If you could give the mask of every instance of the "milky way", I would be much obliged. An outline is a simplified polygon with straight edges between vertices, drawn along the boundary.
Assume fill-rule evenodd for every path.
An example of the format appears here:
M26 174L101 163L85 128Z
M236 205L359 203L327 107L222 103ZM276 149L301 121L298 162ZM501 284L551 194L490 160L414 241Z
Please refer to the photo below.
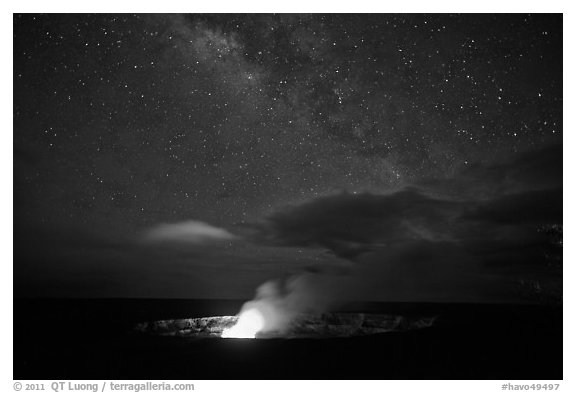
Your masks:
M561 138L561 60L554 56L561 46L561 26L555 16L440 16L343 15L93 16L29 16L15 16L15 146L23 162L17 185L18 195L31 201L27 211L40 209L44 221L90 221L103 213L122 216L136 226L153 220L190 216L220 223L236 222L256 217L266 209L340 190L384 191L426 176L442 176L472 161L491 159L498 151L508 154ZM26 156L38 161L26 167Z

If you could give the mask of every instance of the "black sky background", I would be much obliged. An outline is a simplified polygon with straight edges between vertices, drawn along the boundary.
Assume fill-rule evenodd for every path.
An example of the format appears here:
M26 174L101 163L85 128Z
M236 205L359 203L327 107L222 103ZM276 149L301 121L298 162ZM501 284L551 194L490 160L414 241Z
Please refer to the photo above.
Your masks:
M14 15L14 268L15 296L249 298L259 284L271 278L304 277L307 289L343 299L433 301L531 301L523 297L521 283L537 281L543 287L561 293L561 244L556 237L562 222L562 15L395 15L391 14L335 15Z

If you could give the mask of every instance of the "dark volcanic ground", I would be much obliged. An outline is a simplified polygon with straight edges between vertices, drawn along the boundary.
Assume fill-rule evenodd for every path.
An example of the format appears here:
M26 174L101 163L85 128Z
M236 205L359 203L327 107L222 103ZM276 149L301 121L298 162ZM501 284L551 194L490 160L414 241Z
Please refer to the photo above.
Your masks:
M163 337L140 334L133 328L137 323L156 320L237 314L242 301L166 300L32 300L15 299L14 304L14 379L301 379L562 379L562 308L522 305L378 303L352 305L341 311L398 314L409 318L437 316L434 326L422 329L355 337L321 339L269 339L265 340Z

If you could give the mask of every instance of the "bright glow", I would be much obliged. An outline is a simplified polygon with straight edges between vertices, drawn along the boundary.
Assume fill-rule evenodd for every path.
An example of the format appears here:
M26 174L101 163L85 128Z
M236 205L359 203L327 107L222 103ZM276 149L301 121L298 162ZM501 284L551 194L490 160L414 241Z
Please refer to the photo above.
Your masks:
M257 309L253 308L240 313L237 323L230 328L223 331L221 337L226 338L255 338L256 334L264 327L264 317Z

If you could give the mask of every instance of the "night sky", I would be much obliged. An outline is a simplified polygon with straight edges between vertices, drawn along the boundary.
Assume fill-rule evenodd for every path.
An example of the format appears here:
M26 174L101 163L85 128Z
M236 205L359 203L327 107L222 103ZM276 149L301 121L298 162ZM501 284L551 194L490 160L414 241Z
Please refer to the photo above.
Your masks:
M344 299L432 301L531 301L524 294L536 282L552 294L560 291L561 271L562 175L562 15L407 15L397 14L289 15L28 15L14 15L14 267L16 296L250 298L259 285L272 278L314 289L314 296L336 292Z

